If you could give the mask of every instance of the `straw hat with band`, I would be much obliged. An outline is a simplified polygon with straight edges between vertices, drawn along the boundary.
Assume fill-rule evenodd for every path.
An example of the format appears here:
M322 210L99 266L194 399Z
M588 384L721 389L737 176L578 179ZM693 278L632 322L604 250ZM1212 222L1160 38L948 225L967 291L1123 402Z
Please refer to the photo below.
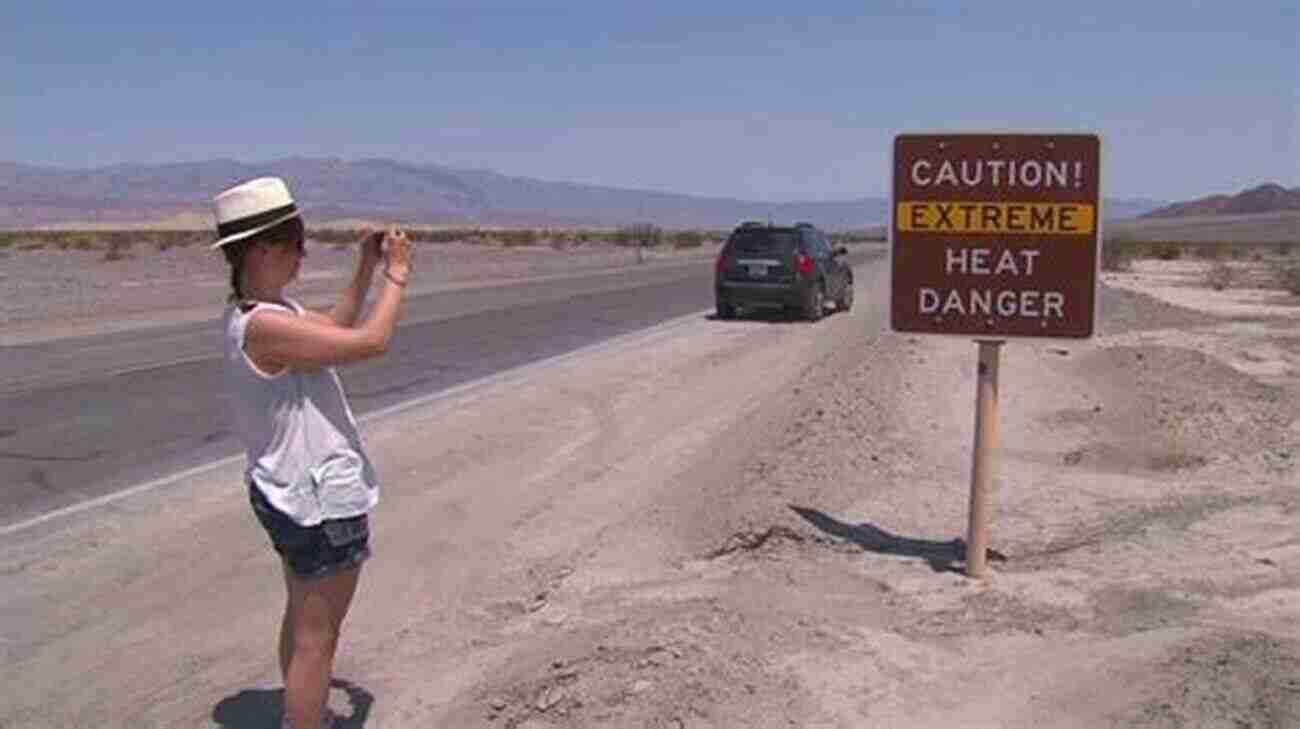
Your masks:
M211 247L215 249L249 237L297 216L299 212L283 180L276 177L263 177L244 182L217 195L214 200L218 239Z

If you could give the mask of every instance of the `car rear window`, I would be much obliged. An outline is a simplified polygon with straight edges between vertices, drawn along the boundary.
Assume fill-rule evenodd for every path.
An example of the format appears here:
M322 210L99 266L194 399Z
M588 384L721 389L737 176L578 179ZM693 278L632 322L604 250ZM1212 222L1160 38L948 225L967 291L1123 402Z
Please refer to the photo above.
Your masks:
M763 230L761 231L738 231L733 234L730 247L734 253L750 255L778 255L787 253L793 249L798 241L795 232Z

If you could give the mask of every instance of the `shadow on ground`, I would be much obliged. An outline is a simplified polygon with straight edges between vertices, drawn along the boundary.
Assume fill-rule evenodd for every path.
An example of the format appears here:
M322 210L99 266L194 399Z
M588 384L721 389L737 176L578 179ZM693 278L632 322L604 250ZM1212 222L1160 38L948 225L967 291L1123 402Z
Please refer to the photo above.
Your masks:
M959 572L964 570L966 555L966 543L960 538L944 541L909 538L893 534L870 523L852 524L838 520L820 511L799 506L791 505L792 510L816 528L831 536L856 545L869 552L922 559L936 572ZM989 548L986 553L989 561L1006 561L1006 556Z
M724 319L715 312L705 316L708 321L749 321L771 323L790 323L795 322L810 323L799 309L786 309L771 307L763 307L742 310L732 319ZM842 313L837 309L832 308L824 311L823 318L830 317L837 313Z
M217 724L226 729L280 729L284 710L283 689L246 689L223 699L213 708L212 717ZM343 680L333 678L330 688L343 690L346 694L352 711L347 715L336 715L333 726L337 729L363 729L374 701L373 695L365 689Z

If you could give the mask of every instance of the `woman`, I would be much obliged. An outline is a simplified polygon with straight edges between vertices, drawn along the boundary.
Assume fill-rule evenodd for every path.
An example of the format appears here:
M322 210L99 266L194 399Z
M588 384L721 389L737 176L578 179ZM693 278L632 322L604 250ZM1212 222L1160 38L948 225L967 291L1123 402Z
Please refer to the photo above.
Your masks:
M304 223L282 179L261 177L226 190L214 199L220 248L230 266L232 294L224 316L226 382L233 413L248 456L246 478L253 510L283 562L287 599L279 639L279 659L285 687L285 726L300 729L327 726L326 698L340 628L352 600L363 562L370 556L368 514L378 502L378 485L334 366L385 353L399 317L402 295L411 273L411 249L406 235L396 228L364 238L352 280L328 315L309 311L283 294L283 288L297 276L304 253ZM360 317L374 271L383 262L382 286L368 316Z

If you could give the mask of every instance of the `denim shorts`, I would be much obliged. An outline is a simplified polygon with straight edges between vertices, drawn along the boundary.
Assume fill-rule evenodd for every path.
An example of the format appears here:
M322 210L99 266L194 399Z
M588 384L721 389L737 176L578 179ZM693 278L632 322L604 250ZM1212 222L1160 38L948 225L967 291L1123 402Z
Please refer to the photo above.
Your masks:
M275 549L283 558L295 575L306 578L324 577L359 565L370 557L368 515L324 521L320 524L308 527L300 525L272 505L255 485L249 484L249 497L255 515L269 536Z

